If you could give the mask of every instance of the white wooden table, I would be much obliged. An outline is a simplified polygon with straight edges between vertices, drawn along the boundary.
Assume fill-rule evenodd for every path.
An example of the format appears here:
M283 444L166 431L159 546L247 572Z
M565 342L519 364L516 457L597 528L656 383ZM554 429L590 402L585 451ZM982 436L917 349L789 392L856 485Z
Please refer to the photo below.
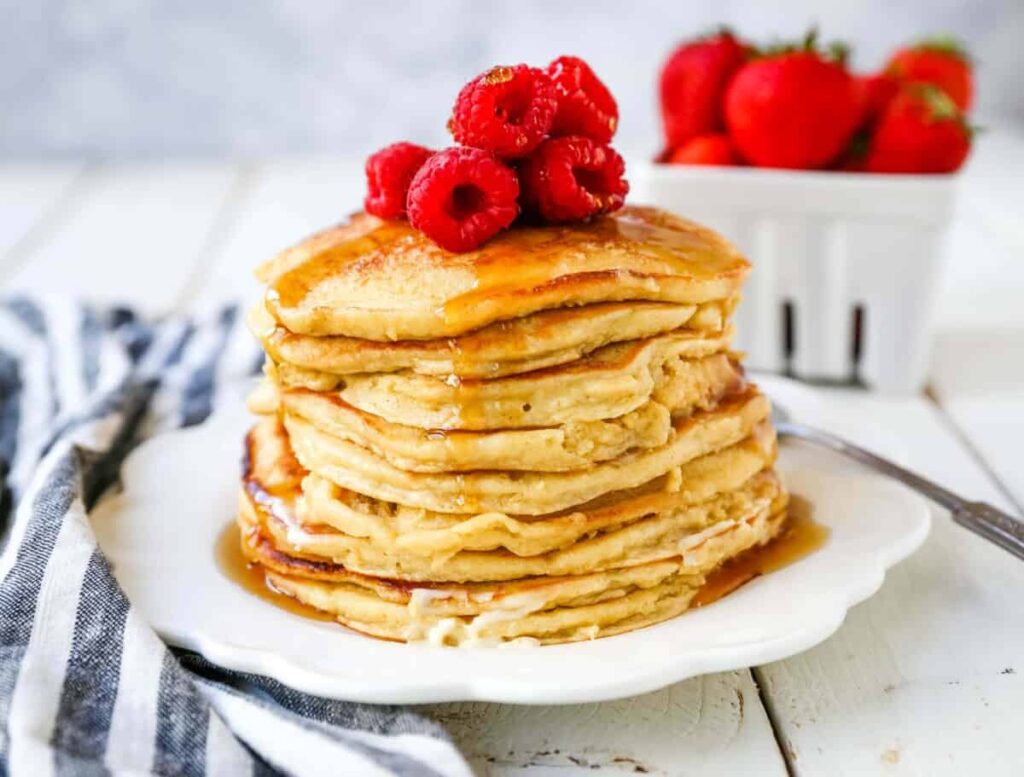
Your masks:
M935 511L933 534L921 551L892 571L880 593L853 610L836 636L800 656L758 668L692 679L656 693L620 702L556 707L518 707L479 703L432 706L429 711L448 726L480 773L497 775L609 773L819 775L862 774L1024 774L1024 564L952 525L944 513ZM219 300L256 294L251 268L271 253L358 206L362 187L361 163L356 160L291 159L254 163L158 163L130 166L0 163L0 290L64 291L100 301L126 302L154 314L182 312ZM828 426L875 425L899 437L911 466L961 492L1020 512L1024 497L1024 205L1024 139L998 131L986 136L964 180L964 199L952 231L950 275L943 301L929 396L890 398L834 388L844 416L807 419Z

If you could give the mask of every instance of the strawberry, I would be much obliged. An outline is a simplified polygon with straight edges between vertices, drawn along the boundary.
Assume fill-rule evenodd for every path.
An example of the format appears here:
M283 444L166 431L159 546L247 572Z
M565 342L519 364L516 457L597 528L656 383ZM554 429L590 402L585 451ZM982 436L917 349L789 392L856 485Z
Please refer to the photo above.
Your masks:
M862 109L862 100L856 82L839 59L824 56L815 49L813 32L800 49L785 48L745 64L734 76L725 94L725 116L727 128L735 146L743 157L757 166L802 169L823 168L833 161L847 145L860 120Z
M844 156L841 160L833 169L839 172L865 172L864 160L851 156Z
M685 43L673 51L662 68L659 87L662 118L667 147L671 149L680 147L688 140L698 135L717 132L723 128L722 97L731 76L743 63L747 56L747 48L728 31L722 31L714 36Z
M970 150L971 131L953 100L942 90L930 84L909 84L901 89L880 118L870 142L864 166L869 172L888 173L947 173L955 171L962 165Z
M873 125L899 90L899 83L896 79L885 72L856 77L861 99L861 119L858 126L867 127Z
M963 47L956 41L948 38L937 38L924 41L897 51L888 62L884 72L901 81L930 83L945 91L961 111L967 111L971 107L973 95L973 82L971 62Z
M681 147L672 152L667 161L672 164L731 166L739 165L740 161L735 152L727 135L723 134L707 134L694 137Z
M865 130L860 130L855 133L850 142L844 150L834 162L830 169L843 172L865 172L865 162L869 141L869 133Z

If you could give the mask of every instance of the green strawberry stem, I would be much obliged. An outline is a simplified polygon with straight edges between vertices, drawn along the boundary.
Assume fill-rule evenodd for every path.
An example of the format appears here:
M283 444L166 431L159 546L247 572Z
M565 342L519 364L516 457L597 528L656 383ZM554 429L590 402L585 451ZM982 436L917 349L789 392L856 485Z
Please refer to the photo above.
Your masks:
M916 50L931 51L946 54L957 58L967 63L972 62L971 58L964 45L960 40L951 35L940 35L923 39L914 44L912 48Z
M844 66L846 65L851 53L851 48L846 42L834 41L829 43L823 47L819 45L819 31L816 25L809 28L807 32L799 43L787 41L775 42L761 49L760 56L765 57L770 57L799 52L810 52Z

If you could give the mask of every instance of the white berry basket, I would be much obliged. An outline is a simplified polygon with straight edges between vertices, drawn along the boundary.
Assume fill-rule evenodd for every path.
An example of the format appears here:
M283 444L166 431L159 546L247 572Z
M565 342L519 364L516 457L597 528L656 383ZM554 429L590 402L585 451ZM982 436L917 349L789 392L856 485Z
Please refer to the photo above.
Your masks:
M737 348L746 352L748 367L785 373L807 380L860 383L883 392L912 392L921 389L926 377L933 310L940 279L942 242L952 209L957 177L949 175L916 176L676 166L642 162L630 165L631 202L656 205L712 227L734 242L754 263L737 314Z

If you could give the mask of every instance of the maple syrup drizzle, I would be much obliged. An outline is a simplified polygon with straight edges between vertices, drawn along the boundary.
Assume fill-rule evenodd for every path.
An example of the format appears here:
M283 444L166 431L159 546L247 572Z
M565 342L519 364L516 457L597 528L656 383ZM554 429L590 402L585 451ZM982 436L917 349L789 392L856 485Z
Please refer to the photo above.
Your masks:
M241 547L242 538L239 526L233 521L219 534L215 547L215 558L218 567L226 577L252 595L290 613L315 620L334 622L332 617L320 611L274 589L266 578L263 568L259 564L250 562L243 553Z
M692 601L690 607L705 606L731 593L757 577L772 572L796 562L822 547L829 537L830 528L813 520L813 507L809 501L797 495L791 495L785 527L779 536L765 545L751 549L721 565L710 573Z
M284 273L271 283L267 291L267 301L283 307L294 307L300 305L311 291L326 279L343 273L345 268L356 263L371 263L385 250L396 250L401 242L411 239L416 233L405 222L383 221L371 229L360 232L349 233L350 226L341 227L347 236L313 249L312 256Z
M631 209L584 224L515 228L498 235L480 251L457 255L447 254L405 222L355 222L335 235L328 235L310 245L310 256L281 274L268 288L267 299L271 309L295 307L328 278L359 275L361 266L366 268L408 255L423 263L445 263L455 272L467 272L473 277L468 290L447 301L437 313L456 330L474 328L457 326L463 321L475 321L481 307L498 308L492 320L501 320L501 301L495 297L507 297L513 304L533 288L568 274L582 272L579 259L584 253L593 260L587 271L618 272L621 262L600 263L603 254L629 254L639 260L646 273L683 276L697 280L713 278L737 268L739 260L705 232L669 221L659 212L642 209Z
M693 252L693 235L656 226L649 221L621 214L614 217L599 219L587 225L557 228L513 230L492 241L487 251L474 259L471 266L475 282L470 290L448 301L442 308L442 317L459 330L470 320L479 306L487 304L496 296L529 288L565 274L558 266L564 254L572 254L572 243L627 243L632 241L648 250L654 245L681 251L684 247ZM451 378L462 428L483 428L489 414L488 400L483 399L479 379L471 379L479 365L482 340L453 338L448 341L452 355L453 372ZM458 446L463 438L456 432L448 436L449 445Z
M664 223L656 212L628 210L584 224L514 229L500 235L488 244L486 251L474 256L470 268L474 275L473 288L447 301L441 310L443 319L454 326L472 320L481 306L495 307L494 297L506 296L514 300L531 289L582 269L571 264L584 250L596 260L603 254L626 253L643 258L647 273L685 276L697 279L713 278L736 265L736 259L702 233ZM591 261L587 272L619 272L620 261L606 266Z

